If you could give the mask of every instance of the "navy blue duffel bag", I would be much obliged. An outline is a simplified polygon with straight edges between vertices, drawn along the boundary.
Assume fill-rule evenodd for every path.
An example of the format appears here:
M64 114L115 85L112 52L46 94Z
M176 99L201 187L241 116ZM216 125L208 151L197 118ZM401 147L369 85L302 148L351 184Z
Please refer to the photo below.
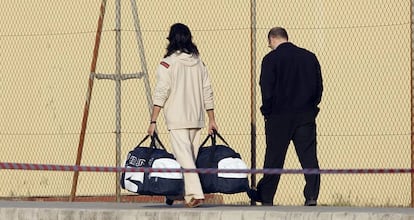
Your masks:
M122 172L120 183L123 189L142 195L169 195L173 196L178 195L182 195L184 191L184 181L182 172ZM136 148L128 153L125 163L125 168L135 168L144 167L162 169L164 168L169 169L180 169L181 167L172 154L167 152L164 146L163 146L156 133L151 137L151 142L149 147L140 146L151 136L148 135L141 141ZM161 149L157 149L155 141L157 141Z
M220 134L215 131L212 135L208 135L201 145L198 154L196 162L197 168L205 168L228 169L237 169L246 170L248 165L241 159L240 155L231 148ZM199 174L202 187L204 193L218 193L231 194L235 193L246 192L249 188L247 173L235 173L220 172L211 174L201 173ZM227 145L216 145L216 137L219 137L222 142ZM210 146L204 146L210 138L213 144Z

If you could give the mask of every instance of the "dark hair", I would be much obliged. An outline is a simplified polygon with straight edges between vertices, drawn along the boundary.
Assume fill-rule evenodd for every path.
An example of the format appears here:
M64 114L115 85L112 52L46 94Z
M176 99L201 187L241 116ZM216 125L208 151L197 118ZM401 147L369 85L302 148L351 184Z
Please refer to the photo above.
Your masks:
M270 39L270 37L276 37L283 38L287 40L288 40L288 36L287 32L284 28L280 27L275 27L271 29L268 34L268 38Z
M185 25L181 23L175 23L177 24L173 24L170 28L169 36L166 38L170 41L167 47L167 51L164 57L164 58L169 56L177 51L181 51L186 53L191 54L198 56L199 52L196 45L192 42L192 36L189 28Z

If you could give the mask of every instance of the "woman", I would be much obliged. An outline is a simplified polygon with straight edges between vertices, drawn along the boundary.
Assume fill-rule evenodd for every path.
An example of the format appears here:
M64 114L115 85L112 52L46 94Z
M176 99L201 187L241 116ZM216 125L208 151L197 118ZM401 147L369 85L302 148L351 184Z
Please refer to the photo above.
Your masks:
M214 111L214 103L213 94L210 81L206 67L199 57L199 52L196 45L192 41L192 36L189 29L185 24L177 23L171 26L168 38L169 42L166 53L157 70L157 82L153 96L153 107L148 134L153 135L160 110L163 107L166 124L169 131L172 150L177 160L183 168L190 169L196 168L195 163L199 148L201 130L205 125L205 112L207 112L208 118L208 131L210 135L214 130L218 130L215 120ZM184 173L185 191L184 199L187 207L197 207L203 204L204 196L199 177L197 173Z

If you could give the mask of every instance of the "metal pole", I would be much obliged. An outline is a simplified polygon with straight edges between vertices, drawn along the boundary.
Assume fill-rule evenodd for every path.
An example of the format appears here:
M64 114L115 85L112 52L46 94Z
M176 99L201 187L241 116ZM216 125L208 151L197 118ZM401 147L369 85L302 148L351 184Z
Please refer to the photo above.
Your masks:
M414 63L413 59L414 55L414 51L413 49L414 45L413 38L414 40L414 35L413 31L414 27L413 28L414 22L414 6L413 2L414 0L411 0L410 5L410 10L411 8L410 15L410 19L411 23L410 27L411 39L411 59L410 57L411 63L411 72L410 70L411 78L411 169L414 169L414 73L413 71L414 67ZM414 207L414 173L411 173L411 207Z
M142 49L138 50L140 59L141 60L142 70L144 74L143 78L146 91L146 96L148 105L149 113L151 116L153 103L152 102L151 91L148 74L148 70L147 68L145 54L144 45L142 39L142 33L141 33L139 17L137 11L137 7L136 2L135 0L131 0L131 7L134 20L134 25L136 32L136 40L139 48L141 48Z
M90 77L88 82L88 86L85 105L84 107L84 111L80 136L79 141L77 154L76 165L79 166L81 161L84 142L85 134L89 112L89 108L91 100L92 91L94 80L93 74L96 70L96 66L98 55L102 30L103 23L105 12L106 4L106 0L102 0L100 8L100 14L98 22L98 26L95 39L95 44L93 53L93 57L91 65L90 73ZM79 170L74 172L71 193L69 201L73 201L76 194L77 184L79 174Z
M116 89L116 166L120 168L121 154L121 76L121 20L121 4L120 0L117 0L116 3L116 56L116 70L115 74L119 76L115 79L116 86L115 91ZM119 202L121 201L120 177L121 176L120 172L116 172L116 201Z
M251 168L254 169L256 168L256 111L256 1L252 0L251 3L251 41L250 46L251 44ZM251 174L251 186L252 188L256 187L256 174ZM255 201L251 201L251 205L255 205Z

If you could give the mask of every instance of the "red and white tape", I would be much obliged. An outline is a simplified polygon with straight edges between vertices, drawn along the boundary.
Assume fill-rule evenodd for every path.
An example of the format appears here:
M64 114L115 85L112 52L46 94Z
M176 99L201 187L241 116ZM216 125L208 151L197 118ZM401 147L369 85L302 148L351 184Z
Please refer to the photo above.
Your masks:
M414 169L403 168L359 169L225 169L207 168L185 169L151 168L146 167L136 168L115 167L99 166L74 166L66 165L44 164L18 163L0 162L0 169L11 170L25 170L48 171L73 171L96 172L173 172L196 173L240 173L261 174L259 173L268 174L387 174L410 173L414 173Z

